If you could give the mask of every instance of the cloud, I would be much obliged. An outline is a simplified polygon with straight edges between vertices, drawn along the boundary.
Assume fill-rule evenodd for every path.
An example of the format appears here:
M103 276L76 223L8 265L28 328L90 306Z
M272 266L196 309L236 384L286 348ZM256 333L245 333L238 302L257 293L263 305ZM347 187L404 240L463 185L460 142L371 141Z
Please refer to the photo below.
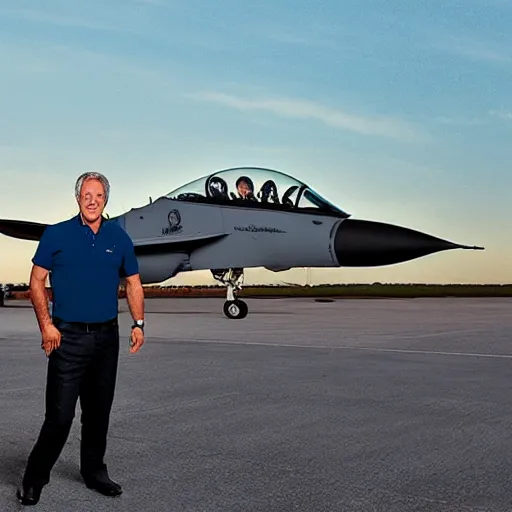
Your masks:
M487 43L466 38L452 37L440 45L435 45L446 51L447 51L453 54L484 62L500 64L508 64L512 63L512 52L510 48L492 46Z
M474 4L487 8L497 9L498 8L511 8L512 6L510 2L510 0L472 0Z
M50 11L41 11L33 9L8 9L2 10L2 14L14 17L19 20L31 21L44 24L48 24L62 27L83 28L92 30L114 32L125 31L125 29L117 25L96 21L92 21L80 16L73 14L54 13Z
M297 36L291 33L283 32L276 32L268 35L270 39L276 42L281 43L293 45L310 45L311 41L303 37Z
M171 7L171 5L168 0L134 0L135 3L145 5L151 7Z
M477 60L488 62L501 63L508 63L512 62L511 56L503 52L495 50L488 48L481 44L475 44L471 46L460 46L454 50L461 55Z
M512 121L512 111L508 111L502 108L503 109L497 110L490 110L489 113L491 116L506 120Z
M188 96L194 99L214 103L244 112L257 110L264 111L286 118L315 120L332 127L367 135L377 135L409 141L425 140L425 135L408 123L393 118L385 117L381 118L360 116L348 113L342 110L325 106L315 102L300 99L286 98L246 99L218 92L204 92Z
M135 0L135 2L140 4L152 6L161 7L170 7L169 1L165 0Z
M477 126L485 124L482 119L474 118L456 118L444 116L440 116L433 119L434 122L444 125L455 126Z

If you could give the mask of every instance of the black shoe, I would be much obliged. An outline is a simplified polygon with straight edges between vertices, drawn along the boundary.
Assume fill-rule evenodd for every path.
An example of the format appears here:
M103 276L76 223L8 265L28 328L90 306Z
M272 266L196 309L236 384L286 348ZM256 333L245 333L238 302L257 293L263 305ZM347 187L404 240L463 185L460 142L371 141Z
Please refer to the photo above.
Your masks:
M22 484L22 490L18 489L17 492L17 497L21 504L26 505L36 505L39 501L42 489L42 486L30 485Z
M120 485L113 481L105 474L101 474L101 475L89 477L83 477L87 488L95 490L102 494L106 496L114 497L122 495L122 489Z

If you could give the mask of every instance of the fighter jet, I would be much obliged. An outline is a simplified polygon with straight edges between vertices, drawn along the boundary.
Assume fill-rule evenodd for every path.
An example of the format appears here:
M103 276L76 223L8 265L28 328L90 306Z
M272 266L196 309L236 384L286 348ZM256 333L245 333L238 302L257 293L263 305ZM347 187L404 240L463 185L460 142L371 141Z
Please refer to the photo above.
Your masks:
M243 319L248 313L248 305L236 295L242 288L244 269L260 266L275 272L304 267L370 267L396 264L450 249L483 249L482 247L461 245L404 227L374 221L353 219L349 214L327 200L305 183L279 171L263 168L239 167L218 171L195 180L141 207L137 207L107 220L119 224L133 240L143 284L156 284L167 280L182 272L201 270L210 270L214 278L226 286L227 294L223 309L225 315L232 319ZM0 220L0 232L11 237L38 241L47 224L17 220Z

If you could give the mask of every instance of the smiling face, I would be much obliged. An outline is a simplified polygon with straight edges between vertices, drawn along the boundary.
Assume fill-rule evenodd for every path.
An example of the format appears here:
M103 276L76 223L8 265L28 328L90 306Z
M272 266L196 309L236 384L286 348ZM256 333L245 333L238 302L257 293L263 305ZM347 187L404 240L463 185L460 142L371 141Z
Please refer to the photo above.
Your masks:
M238 185L238 191L241 197L245 198L252 191L249 185L246 181L242 180Z
M78 202L81 214L85 221L89 223L94 223L100 220L102 214L106 203L105 191L102 182L96 179L87 179L82 185Z

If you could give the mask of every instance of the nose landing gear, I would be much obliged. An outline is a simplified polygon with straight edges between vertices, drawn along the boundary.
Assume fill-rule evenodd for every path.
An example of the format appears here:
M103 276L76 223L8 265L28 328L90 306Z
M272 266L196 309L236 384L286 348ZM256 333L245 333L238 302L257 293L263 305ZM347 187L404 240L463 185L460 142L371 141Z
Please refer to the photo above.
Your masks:
M226 316L231 319L242 319L246 317L248 313L248 305L242 300L236 298L236 291L242 289L243 275L243 268L237 268L233 269L219 269L211 270L213 277L227 287L227 297L223 307L223 311Z

